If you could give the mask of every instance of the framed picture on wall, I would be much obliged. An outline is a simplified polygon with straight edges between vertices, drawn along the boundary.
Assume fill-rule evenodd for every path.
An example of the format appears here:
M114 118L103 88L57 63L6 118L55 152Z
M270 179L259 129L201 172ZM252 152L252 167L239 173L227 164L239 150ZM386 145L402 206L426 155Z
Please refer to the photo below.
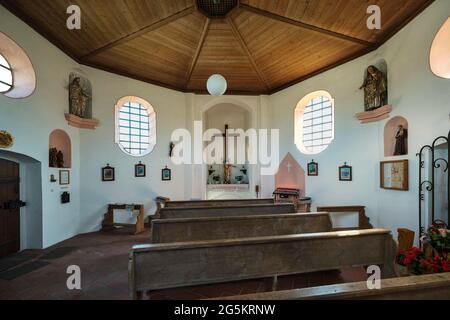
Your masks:
M162 170L162 180L165 181L171 181L171 169L168 169L167 166L163 169Z
M344 165L339 167L339 180L342 181L352 181L352 166L348 166L347 163L344 163Z
M70 183L70 171L68 170L60 170L59 173L59 184L62 185L69 185Z
M111 167L108 163L107 166L102 168L102 181L106 182L115 181L115 168Z
M409 164L408 160L397 160L395 161L385 161L380 163L380 187L384 189L405 191L409 191Z
M318 176L319 169L318 164L316 161L315 163L313 159L312 162L308 163L307 168L307 169L308 176Z
M145 165L140 162L138 163L140 164L136 164L135 167L135 177L146 177L146 165Z

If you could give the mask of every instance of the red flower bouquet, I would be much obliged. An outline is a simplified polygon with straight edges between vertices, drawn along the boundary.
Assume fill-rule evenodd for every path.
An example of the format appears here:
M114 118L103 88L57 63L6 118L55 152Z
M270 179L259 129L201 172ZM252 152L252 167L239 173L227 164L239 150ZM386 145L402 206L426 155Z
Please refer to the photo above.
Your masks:
M422 250L416 247L413 247L408 250L404 251L399 251L396 258L396 262L400 265L406 267L411 274L419 275L425 273L429 269L425 254Z
M432 273L450 272L450 254L450 232L445 223L437 220L428 230L428 231L423 238L424 242L424 246L428 246L432 249L424 251L416 247L413 247L405 251L399 251L396 258L396 263L406 268L410 274L417 275Z

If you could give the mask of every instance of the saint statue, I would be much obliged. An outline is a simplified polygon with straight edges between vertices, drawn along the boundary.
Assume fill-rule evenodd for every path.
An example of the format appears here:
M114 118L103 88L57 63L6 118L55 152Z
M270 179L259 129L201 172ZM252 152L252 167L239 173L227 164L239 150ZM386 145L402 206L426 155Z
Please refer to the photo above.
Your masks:
M407 155L407 144L408 130L406 129L401 125L398 126L398 131L395 138L396 139L394 152L394 156L401 155Z
M86 117L86 110L87 104L90 98L89 94L84 90L82 86L80 77L75 77L70 84L69 88L70 108L70 113L82 118Z
M387 76L373 65L372 65L367 68L366 77L364 82L360 89L364 89L365 99L364 101L365 105L365 111L370 111L382 107L388 103L387 80Z
M57 167L57 156L58 152L56 148L50 148L49 153L49 167Z
M64 168L64 156L62 152L63 151L58 151L56 156L57 166L59 168Z

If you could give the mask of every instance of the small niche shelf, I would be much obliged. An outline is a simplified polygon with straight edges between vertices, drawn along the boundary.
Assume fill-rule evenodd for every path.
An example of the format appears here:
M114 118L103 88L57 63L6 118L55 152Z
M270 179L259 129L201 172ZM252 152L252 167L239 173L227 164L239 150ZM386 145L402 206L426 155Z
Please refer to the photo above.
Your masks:
M49 137L49 167L56 168L71 168L72 161L71 144L71 140L69 136L65 131L60 129L55 129L57 130L52 131ZM55 148L62 153L64 162L62 167L55 164L50 163L50 149Z
M390 117L390 113L392 110L392 106L390 105L386 105L382 107L371 111L370 111L358 113L356 115L357 119L363 124L368 123L375 122L387 119Z
M400 116L396 116L389 120L386 124L384 128L384 157L392 157L394 156L396 141L396 136L400 126L407 130L409 129L408 122L404 117ZM408 135L405 142L406 146L406 154L402 155L395 155L396 157L405 156L408 154Z
M88 129L95 130L99 125L99 120L93 119L88 119L82 118L72 114L67 113L66 112L65 117L69 125L77 128L84 129Z

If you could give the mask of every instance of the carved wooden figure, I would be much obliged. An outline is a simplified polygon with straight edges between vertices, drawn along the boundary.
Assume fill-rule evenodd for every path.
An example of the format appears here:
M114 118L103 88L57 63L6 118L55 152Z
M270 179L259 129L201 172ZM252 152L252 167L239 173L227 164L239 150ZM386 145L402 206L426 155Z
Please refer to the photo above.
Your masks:
M60 168L64 168L64 156L62 152L63 151L58 151L56 155L56 167Z
M408 130L401 125L398 126L398 131L395 138L396 142L395 143L394 156L401 155L405 155L408 153L407 148L407 144Z
M69 88L70 104L70 113L82 118L86 117L86 110L88 102L90 98L89 94L83 90L81 83L81 79L76 76L70 84Z
M56 148L50 148L49 153L49 167L57 167L57 156L58 152Z
M364 82L360 89L364 89L365 99L364 97L365 111L373 110L381 107L387 104L388 91L387 84L387 76L381 71L372 65L367 68L366 77Z

